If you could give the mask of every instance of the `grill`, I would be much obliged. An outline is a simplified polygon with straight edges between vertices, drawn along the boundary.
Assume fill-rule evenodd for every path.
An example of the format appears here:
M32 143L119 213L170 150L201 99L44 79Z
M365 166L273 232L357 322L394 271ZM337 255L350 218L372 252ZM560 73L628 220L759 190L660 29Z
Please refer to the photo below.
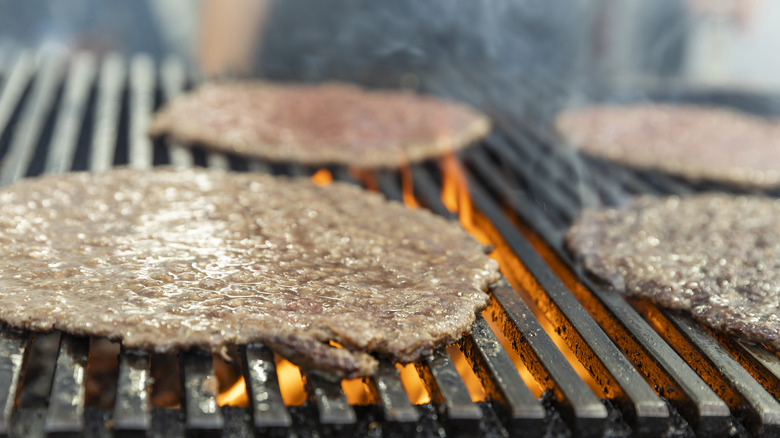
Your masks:
M773 352L715 334L677 313L660 309L644 301L628 301L583 273L562 247L562 234L584 206L619 203L632 193L681 194L707 189L651 172L633 172L596 160L584 160L564 148L544 123L524 124L495 115L496 129L482 144L459 155L473 206L472 219L491 238L507 279L491 289L492 303L457 347L484 388L487 400L474 403L452 356L444 346L415 366L432 402L414 406L407 396L395 364L383 362L376 375L363 381L371 398L368 405L350 405L339 383L305 373L307 401L299 406L284 406L273 353L263 345L242 345L237 350L249 397L248 408L219 406L209 384L215 374L212 356L193 351L178 353L178 372L183 392L179 408L151 407L153 355L122 349L118 356L115 403L108 409L85 405L85 376L94 340L59 333L49 334L21 332L4 327L0 331L0 436L302 436L609 436L780 436L780 362ZM157 165L196 166L307 176L318 170L296 165L254 162L147 138L145 126L156 106L197 82L175 58L157 64L144 54L128 58L113 54L97 59L85 53L66 58L43 53L5 53L0 50L0 93L0 185L6 185L26 176L74 170L104 170L120 164L141 168ZM443 175L436 163L427 162L409 168L415 199L433 212L456 219L441 199ZM346 168L331 167L330 172L339 180L372 185L391 199L404 200L404 175L379 171L358 182ZM43 361L51 382L44 403L24 405L20 399L35 361ZM515 352L544 393L536 398L509 354ZM50 354L33 354L33 343L53 345ZM570 360L587 371L588 377L577 373Z

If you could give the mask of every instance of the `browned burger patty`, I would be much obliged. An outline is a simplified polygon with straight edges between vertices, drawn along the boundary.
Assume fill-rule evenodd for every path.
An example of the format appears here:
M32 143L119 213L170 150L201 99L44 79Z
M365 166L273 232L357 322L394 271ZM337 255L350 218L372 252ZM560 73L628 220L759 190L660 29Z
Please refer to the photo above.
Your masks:
M643 103L626 106L610 105L585 107L564 112L557 117L557 129L567 141L588 155L608 159L641 169L655 169L682 176L692 181L705 180L717 181L749 187L772 187L780 184L780 124L761 118L725 109L687 105L672 105Z
M642 197L621 208L585 211L566 235L566 244L571 251L581 256L587 269L627 294L649 298L666 307L688 310L697 320L713 328L747 340L761 342L780 349L780 220L780 201L768 198L709 194L686 198L662 198Z
M264 342L298 364L348 377L370 374L377 364L370 352L403 362L417 360L441 343L453 342L471 328L476 312L488 304L487 286L498 278L497 264L485 255L482 247L457 225L426 211L406 209L403 205L339 182L320 188L305 180L201 170L173 171L169 169L146 171L122 169L100 174L79 173L25 180L0 191L0 320L17 327L39 330L61 329L72 333L120 339L125 347L163 351L196 346L218 351L223 345ZM340 343L344 349L329 347L330 340Z
M149 130L152 135L167 134L182 141L199 143L226 152L278 161L292 161L310 165L341 164L363 167L397 167L410 162L417 162L463 148L488 133L490 124L487 118L464 104L402 92L386 91L368 91L352 85L330 83L321 85L289 85L254 82L206 85L189 94L183 95L169 102L153 119Z

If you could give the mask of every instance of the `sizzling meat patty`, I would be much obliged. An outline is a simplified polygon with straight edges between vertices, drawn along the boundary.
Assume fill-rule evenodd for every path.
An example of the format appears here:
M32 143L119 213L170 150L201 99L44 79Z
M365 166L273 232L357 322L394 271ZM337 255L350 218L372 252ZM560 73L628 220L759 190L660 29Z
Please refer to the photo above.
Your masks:
M377 363L370 352L403 362L417 360L441 343L453 342L470 329L476 313L488 303L487 286L499 277L497 265L460 226L426 211L406 209L403 205L341 182L318 188L307 180L202 170L118 170L100 174L78 173L25 180L0 191L0 319L13 326L38 330L59 329L82 335L104 336L121 341L127 348L163 351L196 346L218 351L224 345L264 342L299 365L329 371L344 377L370 374ZM327 345L331 339L344 347L340 349Z
M491 125L485 116L462 104L403 92L385 91L368 91L351 85L330 83L322 85L289 85L255 82L206 85L193 92L174 99L157 114L151 124L150 131L153 135L167 134L187 142L194 142L230 153L273 160L298 162L311 165L342 164L363 167L397 167L410 162L417 162L465 147L488 133Z
M621 208L585 211L566 235L566 244L571 251L583 257L584 266L591 272L612 284L618 290L628 294L652 299L662 306L687 310L698 320L711 327L750 341L759 341L780 349L780 220L780 201L761 197L739 197L722 194L707 194L688 198L662 198L642 197Z
M780 184L780 124L761 118L725 109L687 105L671 105L647 103L626 106L610 105L585 107L561 113L557 119L557 129L567 141L587 154L644 169L655 169L679 175L694 181L701 180L719 181L749 187L772 187Z

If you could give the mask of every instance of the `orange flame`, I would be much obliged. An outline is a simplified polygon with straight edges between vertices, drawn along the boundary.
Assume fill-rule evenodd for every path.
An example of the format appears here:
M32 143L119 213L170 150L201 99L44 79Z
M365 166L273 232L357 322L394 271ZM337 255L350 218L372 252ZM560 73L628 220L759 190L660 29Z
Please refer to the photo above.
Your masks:
M486 395L480 379L475 375L464 354L456 344L447 345L447 350L459 375L460 375L466 386L473 402L485 401Z
M333 181L333 177L330 171L324 168L322 168L312 175L311 179L315 185L320 186L326 186Z
M426 389L418 373L414 364L408 364L404 365L400 364L396 364L396 368L400 371L400 378L409 399L413 404L417 405L429 403L431 399L430 395Z
M217 402L219 406L245 407L248 406L249 402L245 381L243 377L241 377L229 389L217 395Z
M306 396L302 375L299 367L296 366L287 360L274 354L282 398L286 406L299 406L305 402Z
M452 212L457 212L459 215L459 219L463 227L482 244L486 245L490 244L490 238L484 231L475 224L474 212L469 193L466 174L457 158L450 152L443 156L439 163L443 175L442 188L442 200L446 207Z
M374 174L371 170L367 170L358 168L350 167L349 170L349 174L363 185L367 189L374 192L378 191L378 185Z
M419 204L416 199L414 195L413 182L413 178L410 166L406 165L401 167L401 178L403 194L403 201L406 206L412 209L419 208Z

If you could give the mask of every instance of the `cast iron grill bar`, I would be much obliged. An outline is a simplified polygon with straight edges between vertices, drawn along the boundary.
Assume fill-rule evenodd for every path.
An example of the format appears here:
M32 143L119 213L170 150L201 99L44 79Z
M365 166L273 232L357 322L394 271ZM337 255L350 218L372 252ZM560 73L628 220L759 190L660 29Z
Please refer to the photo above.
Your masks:
M635 433L642 436L659 435L669 426L669 412L666 405L648 385L643 378L554 273L527 240L504 215L500 208L476 179L471 176L469 185L476 208L487 217L538 284L546 293L544 297L534 296L551 320L559 326L562 334L580 360L588 366L594 377L609 393L622 394L625 398L618 396L617 401L621 401L633 423ZM608 373L610 378L599 372L593 372L599 369Z
M230 170L230 162L227 156L219 152L209 151L206 155L206 159L207 167L215 169L224 170Z
M60 342L47 413L45 419L45 430L47 435L60 437L69 436L81 436L84 429L84 400L85 393L84 378L89 349L89 338L77 337L63 333L60 336Z
M433 355L414 364L439 412L444 415L446 423L445 427L462 432L476 431L483 415L478 406L473 403L465 385L445 348L441 347L435 349Z
M180 367L184 399L183 403L185 410L185 427L188 433L204 436L218 435L224 425L224 418L216 400L217 390L218 390L214 372L212 355L196 351L180 353Z
M61 173L71 171L82 125L96 73L96 62L94 56L86 52L76 55L68 71L63 100L59 106L50 146L44 168L44 173Z
M187 82L185 65L178 57L170 57L165 59L161 67L161 86L166 103L184 91ZM185 168L194 166L194 159L191 151L183 146L179 141L172 139L166 139L170 156L171 164L176 167L180 167Z
M121 350L119 357L119 374L117 386L117 393L113 413L113 429L115 436L126 437L137 437L146 436L146 431L150 430L151 424L148 389L150 382L150 356L148 352Z
M17 124L9 149L3 158L0 170L0 186L5 186L25 176L42 135L47 118L54 106L56 101L60 79L63 72L62 59L58 56L53 56L45 59L33 83L30 97L26 101L21 117Z
M348 404L347 399L341 387L340 382L327 379L315 373L305 373L306 388L310 399L315 405L318 411L318 419L320 426L331 432L337 432L343 434L348 434L354 427L357 419L355 411L352 406Z
M564 205L569 208L562 210L557 208L554 215L547 211L548 218L559 228L573 220L573 211L577 211L579 203L574 201L579 197L574 193L562 194L555 190L551 182L536 170L524 168L531 165L513 164L512 174L517 180L526 181L541 181L527 190L527 196L531 197L536 203L543 204L542 208L548 209L547 204ZM472 166L477 168L479 174L485 176L484 180L494 188L501 190L508 195L513 191L509 186L510 182L504 179L491 177L492 173L499 171L490 165L488 159L482 151L469 151L467 159ZM485 142L486 148L499 154L503 157L502 163L514 163L514 159L520 159L511 153L508 145L497 139L492 139ZM506 196L511 200L517 196Z
M151 114L155 106L155 95L156 79L155 64L150 55L140 54L132 58L130 64L130 75L129 79L130 87L129 139L129 166L138 169L145 169L153 164L153 145L147 133L147 129Z
M388 200L403 201L402 189L397 179L397 175L393 172L383 169L375 172L378 187Z
M545 418L546 412L543 406L535 397L520 376L516 367L482 316L478 315L471 333L460 342L461 349L480 379L487 395L500 404L503 408L508 419L507 428L515 433L528 433L532 435L542 435L546 426Z
M710 436L717 433L725 433L728 428L729 416L728 407L690 367L674 351L620 295L596 285L580 272L579 279L599 301L616 322L599 321L602 326L608 325L616 329L610 332L623 350L632 353L628 357L642 364L641 368L649 379L661 388L665 388L663 377L651 371L650 364L644 358L648 356L685 395L684 400L675 400L674 394L667 394L674 401L681 412L694 426L700 434ZM510 207L528 223L544 223L544 217L529 217L527 213L543 210L511 193L498 193L504 199L511 199ZM572 262L559 247L561 240L561 231L545 227L536 227L551 244L558 252L559 256L571 266ZM478 170L480 174L491 175L491 168ZM546 179L563 177L559 175L551 175ZM550 209L556 209L557 205L550 205Z
M245 347L243 358L243 365L247 390L255 429L260 433L266 433L280 429L289 428L292 424L292 419L282 400L273 353L269 348L261 344L250 344Z
M124 58L115 52L104 57L101 65L97 91L97 99L89 161L89 170L96 172L105 171L113 167L114 155L117 144L122 102L126 76Z
M266 174L272 173L271 172L270 166L266 163L262 161L258 160L250 160L248 163L248 169L250 172ZM337 178L343 181L343 178Z
M525 191L511 186L509 182L503 178L496 178L486 177L484 183L492 192L502 197L502 199L507 205L515 210L528 211L536 213L536 208L527 210L518 208L519 204L524 200L528 198L528 202L535 204L540 201L531 198L531 194ZM483 154L472 153L468 155L467 165L479 175L493 175L497 170L489 162L487 157ZM550 232L557 229L553 224L554 219L540 216L534 224L538 224L541 229L546 232ZM541 202L541 209L547 209L547 203Z
M28 334L16 331L4 326L0 329L0 406L3 410L0 413L0 437L7 437L10 429L9 425L14 404L20 381L21 372L26 350L30 343L30 338Z
M746 362L742 359L745 358L753 362L761 375L762 384L776 399L780 397L780 358L774 353L762 347L739 341L732 341L733 347L731 350L733 354L739 358L741 363Z
M25 51L20 53L13 66L9 75L3 83L2 91L0 94L0 133L6 133L7 129L23 98L30 82L35 74L37 63L36 57L29 51ZM0 158L3 153L3 145L0 143Z
M392 363L382 360L379 364L375 373L370 379L377 394L377 399L383 410L384 421L398 427L416 424L420 417L419 413L410 402L401 382L399 370Z
M289 163L285 166L286 174L290 176L297 177L305 177L309 176L309 172L306 167L298 163L291 162L293 163Z
M726 378L728 383L743 399L747 406L739 406L734 414L745 417L743 419L755 434L767 437L775 437L780 436L780 405L734 358L729 355L722 345L715 340L706 330L689 318L673 311L661 310L664 315L687 340Z
M578 375L515 291L504 284L493 289L492 296L502 311L496 311L496 306L491 306L493 316L502 326L504 335L509 339L525 361L536 380L550 389L560 392L562 399L560 403L565 418L574 432L579 436L590 437L601 436L606 422L607 410L598 398Z
M435 213L448 219L457 219L457 215L449 211L444 204L441 198L441 191L428 171L423 168L422 165L413 165L411 171L412 171L413 189L416 197L420 199L426 206L430 210Z

